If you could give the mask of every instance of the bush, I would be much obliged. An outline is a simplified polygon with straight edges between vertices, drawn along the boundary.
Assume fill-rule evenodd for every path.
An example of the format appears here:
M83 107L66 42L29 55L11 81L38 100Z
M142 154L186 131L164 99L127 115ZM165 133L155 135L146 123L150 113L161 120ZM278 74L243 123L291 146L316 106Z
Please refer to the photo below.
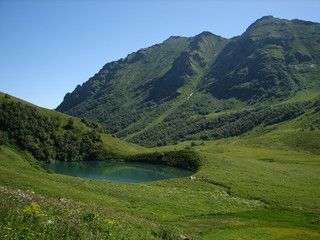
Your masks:
M125 160L134 162L138 162L153 163L166 165L171 166L178 167L192 171L197 171L200 167L202 163L200 158L198 154L196 152L185 150L182 150L178 151L172 151L159 153L141 154L131 156Z
M177 230L172 227L166 226L161 226L157 231L153 231L153 235L158 238L164 240L180 240L181 238L177 232Z
M0 145L6 145L8 142L8 136L7 132L4 132L0 131Z

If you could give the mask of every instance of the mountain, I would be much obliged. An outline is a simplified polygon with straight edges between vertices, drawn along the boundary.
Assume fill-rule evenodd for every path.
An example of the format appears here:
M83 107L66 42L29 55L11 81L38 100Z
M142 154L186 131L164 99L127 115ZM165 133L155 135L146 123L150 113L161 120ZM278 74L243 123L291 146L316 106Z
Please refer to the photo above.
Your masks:
M171 37L162 43L138 51L129 55L124 59L106 64L101 70L86 82L77 86L73 92L67 94L56 110L78 117L84 117L102 124L119 137L144 146L159 146L176 143L185 140L208 140L240 135L258 126L290 119L302 114L309 103L294 103L298 101L307 101L320 94L320 24L299 20L284 20L267 16L256 21L240 36L227 39L205 31L194 37Z
M227 98L234 97L242 100L259 101L264 101L271 98L280 99L284 99L293 95L304 88L309 88L314 84L319 85L318 65L320 58L320 24L297 20L289 21L278 19L271 17L264 17L250 26L245 33L228 44L220 54L209 75L212 80L209 88L212 94L220 98ZM314 78L313 74L317 76L318 80Z

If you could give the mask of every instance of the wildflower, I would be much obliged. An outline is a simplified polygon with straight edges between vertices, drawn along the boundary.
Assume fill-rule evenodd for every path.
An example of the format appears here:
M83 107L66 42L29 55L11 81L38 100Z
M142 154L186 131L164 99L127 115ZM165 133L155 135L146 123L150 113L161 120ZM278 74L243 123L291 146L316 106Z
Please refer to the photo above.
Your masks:
M80 224L81 222L81 220L79 219L73 218L69 221L76 225Z
M55 222L51 220L48 220L47 223L49 224L53 224Z
M11 230L13 229L9 227L5 227L3 229L7 230Z
M31 204L22 210L22 211L25 215L27 217L31 217L38 218L44 216L44 215L41 210L39 205L33 202Z
M110 225L116 224L114 223L116 222L109 220L111 219L105 219L105 222Z

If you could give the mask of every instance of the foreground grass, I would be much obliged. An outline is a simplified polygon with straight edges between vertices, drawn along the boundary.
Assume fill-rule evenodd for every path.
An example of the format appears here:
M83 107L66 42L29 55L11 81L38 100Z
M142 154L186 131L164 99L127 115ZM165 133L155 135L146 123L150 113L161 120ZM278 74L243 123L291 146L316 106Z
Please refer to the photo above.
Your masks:
M307 157L315 164L318 160L317 156L303 153L297 154L243 146L226 142L219 144L207 144L198 148L204 159L204 166L195 174L197 180L178 179L138 184L133 184L75 178L56 174L50 174L43 170L33 166L32 158L27 154L2 146L0 153L0 184L8 187L1 187L1 237L18 239L22 236L26 239L56 239L56 235L61 239L181 239L181 235L194 239L253 239L290 239L320 239L319 214L319 177L317 167L313 164L301 162L297 164L298 160ZM32 210L33 203L37 205L40 210Z
M187 179L176 179L149 183L137 184L120 183L107 181L75 178L56 174L50 174L39 168L31 166L27 155L6 147L1 147L0 158L0 170L1 174L0 181L1 186L11 186L5 188L8 194L16 189L21 189L24 195L28 192L35 192L48 199L47 203L25 200L20 203L8 197L4 198L8 205L14 205L14 211L8 215L1 215L8 226L2 226L12 228L12 223L16 222L16 229L21 235L26 224L26 218L22 217L20 213L34 202L44 211L50 205L60 208L58 199L68 199L76 206L83 204L86 206L93 205L100 208L113 210L113 218L104 214L97 224L103 225L103 219L114 219L118 223L123 216L130 216L131 221L129 224L134 234L127 232L128 226L121 224L116 232L120 231L115 239L135 239L130 236L136 234L136 239L174 239L182 234L186 234L196 238L199 233L193 229L189 229L182 226L175 230L165 230L182 221L189 221L189 216L199 216L209 214L225 214L245 212L265 208L265 204L257 200L250 200L229 195L224 188L204 181L194 181ZM42 233L41 227L42 221L35 221L35 232ZM178 232L169 238L161 238L163 231L167 233ZM49 218L60 215L46 210ZM90 236L89 223L88 228L83 227L84 231L87 231ZM83 215L75 217L82 220ZM68 208L61 211L68 213ZM76 236L81 235L75 232Z
M14 190L9 188L1 187L0 192L1 208L0 213L1 222L0 227L0 238L5 239L129 239L125 236L130 236L130 239L157 239L160 233L156 231L156 228L151 228L151 224L145 223L145 220L141 220L127 215L122 215L111 210L103 208L90 204L85 204L66 199L49 198L35 193L31 191ZM137 224L144 231L134 231Z

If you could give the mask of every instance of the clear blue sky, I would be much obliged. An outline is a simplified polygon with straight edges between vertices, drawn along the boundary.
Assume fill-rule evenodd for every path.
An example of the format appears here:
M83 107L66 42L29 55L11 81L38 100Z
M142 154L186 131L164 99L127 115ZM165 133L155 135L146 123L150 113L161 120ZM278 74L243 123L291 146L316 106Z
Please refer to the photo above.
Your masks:
M320 22L320 0L315 0L0 0L0 90L9 94L46 108L54 108L62 101L65 94L74 90L75 86L86 81L97 72L105 63L123 58L128 54L163 41L172 35L190 37L206 31L228 38L242 34L251 23L265 15L288 19L299 19Z

